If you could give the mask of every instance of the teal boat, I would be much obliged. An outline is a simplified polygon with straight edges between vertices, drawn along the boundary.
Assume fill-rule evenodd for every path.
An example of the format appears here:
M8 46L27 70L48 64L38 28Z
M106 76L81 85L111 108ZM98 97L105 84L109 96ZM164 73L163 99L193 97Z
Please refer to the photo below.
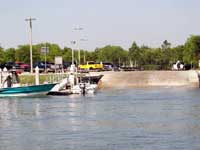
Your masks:
M57 83L54 83L50 84L45 84L37 85L27 86L15 87L1 88L0 91L0 97L15 96L24 96L38 94L45 94L45 93L47 94L56 84Z

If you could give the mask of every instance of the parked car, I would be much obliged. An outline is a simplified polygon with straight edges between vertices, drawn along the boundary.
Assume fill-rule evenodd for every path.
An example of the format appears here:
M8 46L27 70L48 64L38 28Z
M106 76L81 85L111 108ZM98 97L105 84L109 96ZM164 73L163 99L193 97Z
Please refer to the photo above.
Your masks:
M69 71L70 70L71 62L63 62L63 67L64 71Z
M193 64L184 64L184 69L187 70L193 69Z
M109 71L113 70L113 64L108 62L103 62L103 67L105 71Z
M120 66L118 65L114 65L113 68L114 71L121 71Z
M20 65L15 63L16 62L5 62L7 63L0 64L0 68L2 69L6 68L7 70L12 71L12 70L18 73L19 74L25 71L24 70L20 68Z
M30 72L30 65L22 62L15 62L15 65L19 67L21 69L26 72Z
M103 70L103 64L102 63L98 63L93 61L87 61L87 63L83 65L79 65L79 69L83 69L92 70Z
M60 69L60 66L55 65L54 63L46 62L46 70L47 74L49 72L55 72L56 69ZM34 65L34 70L36 66L37 67L38 66L40 74L41 72L45 72L45 62L41 61L37 62L35 62Z
M9 70L13 68L14 66L15 68L15 62L7 62L0 65L1 70L2 69L7 68L7 70Z
M39 69L39 71L40 73L45 71L45 63L43 62L35 62L33 65L33 69L34 71L37 66Z

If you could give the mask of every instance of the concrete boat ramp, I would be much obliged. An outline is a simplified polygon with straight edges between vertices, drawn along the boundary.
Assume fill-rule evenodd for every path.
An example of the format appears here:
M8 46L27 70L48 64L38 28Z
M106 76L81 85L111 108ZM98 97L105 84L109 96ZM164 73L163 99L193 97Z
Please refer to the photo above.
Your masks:
M152 87L156 86L173 87L180 86L195 87L199 87L199 84L198 71L192 70L188 71L142 71L122 72L112 72L114 71L106 72L93 72L89 74L93 75L97 75L102 74L104 75L102 79L101 78L101 83L100 87L103 88L120 88L139 87Z

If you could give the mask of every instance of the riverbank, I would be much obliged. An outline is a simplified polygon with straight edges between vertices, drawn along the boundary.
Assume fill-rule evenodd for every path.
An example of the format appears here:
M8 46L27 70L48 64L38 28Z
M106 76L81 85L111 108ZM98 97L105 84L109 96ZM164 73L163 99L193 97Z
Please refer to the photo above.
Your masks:
M152 87L156 86L169 87L183 86L192 87L198 87L199 85L198 73L194 70L189 70L191 71L142 71L122 72L116 72L112 71L104 72L91 72L90 75L98 75L102 74L104 75L100 83L100 88L119 88L140 87ZM59 81L61 80L63 75L57 74L41 74L40 77L40 83L48 82ZM34 84L35 82L35 75L25 74L24 75L20 75L21 83L24 84ZM65 76L67 77L67 73Z
M105 76L101 79L101 83L100 87L103 88L118 88L137 87L146 87L161 86L170 87L181 86L198 87L199 85L199 81L197 71L193 70L189 70L191 71L142 71L122 72L111 72L113 71L107 72L92 72L91 75L97 75L102 74Z

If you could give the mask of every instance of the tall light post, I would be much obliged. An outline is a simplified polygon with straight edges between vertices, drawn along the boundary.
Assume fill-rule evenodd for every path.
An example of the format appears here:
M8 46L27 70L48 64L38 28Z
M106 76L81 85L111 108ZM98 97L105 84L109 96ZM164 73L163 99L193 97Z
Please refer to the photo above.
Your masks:
M70 69L71 72L74 72L75 68L74 61L74 49L72 45L72 63ZM74 45L76 44L76 41L71 41L71 44Z
M85 42L89 40L88 39L80 39L81 42ZM85 49L84 51L84 65L86 61L85 53Z
M80 59L80 49L78 45L77 48L78 46L78 54L79 66L81 64ZM79 31L83 30L83 28L79 27L78 28L74 28L74 30ZM77 41L77 45L79 44Z
M44 47L41 47L41 51L45 56L45 73L47 73L46 62L47 53L49 53L49 46L48 48L46 43Z
M74 49L72 45L72 65L74 65ZM76 44L76 41L71 41L71 44L74 45Z
M33 66L32 53L32 21L37 20L34 18L30 18L32 17L26 19L24 20L29 22L30 32L30 61L31 73L33 73Z

